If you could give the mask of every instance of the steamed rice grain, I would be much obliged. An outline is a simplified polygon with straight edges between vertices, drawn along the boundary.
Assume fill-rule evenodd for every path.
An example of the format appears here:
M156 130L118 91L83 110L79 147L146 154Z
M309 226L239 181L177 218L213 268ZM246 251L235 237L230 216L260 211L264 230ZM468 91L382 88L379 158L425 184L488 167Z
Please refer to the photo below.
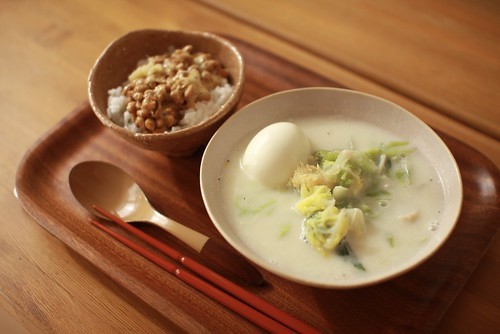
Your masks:
M210 93L211 99L208 101L197 102L194 107L184 111L184 114L178 125L172 127L168 132L173 132L202 123L215 114L228 99L234 88L228 83L223 84L225 85L215 87ZM126 111L126 97L122 95L122 87L121 86L108 90L108 102L107 115L116 124L124 127L135 133L139 133L142 131L134 123L132 115Z

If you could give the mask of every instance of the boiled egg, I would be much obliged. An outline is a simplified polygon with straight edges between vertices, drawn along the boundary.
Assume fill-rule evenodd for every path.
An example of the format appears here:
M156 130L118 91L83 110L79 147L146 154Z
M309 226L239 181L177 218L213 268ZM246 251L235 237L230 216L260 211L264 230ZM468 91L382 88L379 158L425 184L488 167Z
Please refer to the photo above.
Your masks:
M259 131L252 139L245 150L241 163L241 167L252 180L259 182L266 186L275 188L284 186L292 176L296 168L302 163L306 163L310 155L311 148L308 138L296 124L289 122L278 122L270 125Z

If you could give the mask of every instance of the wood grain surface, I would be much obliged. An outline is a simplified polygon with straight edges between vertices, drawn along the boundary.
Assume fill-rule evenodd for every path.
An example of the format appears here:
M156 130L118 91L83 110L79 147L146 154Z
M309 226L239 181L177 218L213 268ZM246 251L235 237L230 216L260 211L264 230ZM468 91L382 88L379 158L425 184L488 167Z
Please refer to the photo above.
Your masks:
M496 165L500 167L499 121L500 99L500 56L500 2L493 0L464 1L456 0L405 2L396 0L314 1L287 0L265 1L197 1L57 0L51 1L5 0L0 2L0 69L0 119L3 126L0 132L0 230L0 329L13 328L9 324L15 322L26 331L34 333L115 333L132 332L161 333L165 331L164 317L154 312L144 303L39 225L24 211L13 193L16 173L23 156L33 144L86 99L87 77L95 60L109 42L130 30L149 28L199 30L228 34L250 43L345 86L386 98L406 108L437 130L480 151ZM437 333L495 333L500 327L500 239L496 237L436 328ZM498 186L484 181L481 193ZM264 90L255 89L256 94L263 93L270 84L257 80ZM474 176L481 176L480 167Z
M274 2L275 10L251 1L222 1L205 0L205 2L240 19L255 25L330 62L334 63L431 108L466 123L500 140L500 111L497 107L500 102L500 97L497 89L500 83L500 68L497 63L500 52L498 22L500 15L500 3L495 1L481 1L483 7L468 1L445 2L428 0L413 2L387 0L375 1L358 1L355 5L351 3L325 0L312 2L299 0ZM482 83L477 86L463 80L465 76ZM432 37L441 42L429 45L428 40ZM466 16L472 10L476 16ZM303 24L298 24L297 20L303 20ZM280 9L280 16L275 14ZM485 97L478 99L478 95Z
M144 151L132 146L106 129L97 121L88 104L83 104L28 152L19 170L17 185L18 194L27 211L43 226L77 253L104 272L121 286L164 318L161 322L170 330L186 330L190 332L215 332L223 329L232 332L255 330L252 325L166 273L88 224L88 215L73 198L67 181L70 170L78 162L88 160L102 160L119 165L132 175L145 191L154 206L174 219L207 235L218 242L224 242L207 216L199 191L199 169L202 151L189 158L168 158L157 153ZM266 285L260 288L248 287L254 292L326 333L338 331L356 333L364 333L368 331L411 332L432 332L476 266L496 231L496 218L499 214L496 191L500 178L494 165L480 153L452 138L441 135L458 161L464 181L465 202L458 225L452 236L440 251L422 266L394 280L368 288L346 291L317 289L289 282L265 271ZM248 44L236 41L246 60L248 79L242 105L273 92L298 87L339 85ZM201 261L205 260L162 231L143 226L146 231L167 243L174 245ZM486 191L482 187L482 182L493 184L492 188ZM39 179L40 172L45 170L46 177ZM358 320L353 324L352 316ZM384 317L387 313L395 316Z

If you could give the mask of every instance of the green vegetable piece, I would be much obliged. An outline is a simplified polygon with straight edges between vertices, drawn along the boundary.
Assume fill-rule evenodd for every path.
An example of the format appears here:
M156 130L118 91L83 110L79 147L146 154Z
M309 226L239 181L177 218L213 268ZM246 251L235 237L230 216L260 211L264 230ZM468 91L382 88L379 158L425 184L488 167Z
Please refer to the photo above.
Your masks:
M280 230L278 234L278 237L282 237L288 233L291 227L290 224L287 224L283 226Z
M409 184L411 177L406 156L414 150L406 141L394 141L386 143L382 143L377 147L364 151L349 149L328 151L324 150L316 151L313 156L317 165L307 165L299 167L293 177L291 183L300 193L301 200L296 204L296 210L305 216L304 227L304 233L309 243L320 252L325 253L335 249L341 253L350 250L340 247L347 234L351 231L358 233L365 233L365 218L374 218L374 213L370 206L374 199L390 199L390 194L385 187L391 179L397 180L402 184ZM365 270L361 263L354 261L353 263L358 269ZM394 244L394 240L390 238L389 243Z
M256 204L252 203L243 196L239 196L236 200L236 206L238 210L240 216L250 215L263 214L269 214L272 212L273 208L276 203L276 199L270 199L266 201L261 201Z
M360 270L365 271L366 271L366 270L362 263L360 262L355 262L353 263L354 267L355 267Z
M381 144L381 151L388 156L392 158L392 157L399 156L404 156L414 151L414 148L410 146L408 142L404 141L392 141L394 142L390 142Z
M366 271L366 269L363 265L359 260L348 243L344 237L336 248L336 253L341 256L346 257L353 265L356 268L363 271Z
M387 240L390 246L393 247L395 246L395 239L393 235L389 235L388 237L387 235Z
M316 151L313 155L316 160L321 167L325 161L327 161L334 162L337 158L340 152L339 150L337 151L318 150L320 151Z
M309 193L305 189L301 195L305 197L299 201L296 205L296 209L302 214L307 217L311 216L313 213L324 210L329 206L332 205L333 196L330 190L327 186L314 186Z

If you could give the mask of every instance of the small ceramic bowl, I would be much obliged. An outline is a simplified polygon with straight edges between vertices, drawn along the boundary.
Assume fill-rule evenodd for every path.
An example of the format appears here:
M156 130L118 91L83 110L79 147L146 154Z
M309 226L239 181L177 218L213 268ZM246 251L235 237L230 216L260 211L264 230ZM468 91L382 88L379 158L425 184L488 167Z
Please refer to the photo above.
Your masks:
M90 103L95 114L102 123L125 139L143 148L156 151L172 156L186 156L191 154L208 142L211 137L220 126L235 110L243 92L244 78L244 64L242 56L234 45L224 38L207 32L173 31L147 29L129 32L111 43L98 58L90 73L88 81L88 92ZM196 125L172 132L149 134L135 133L111 121L107 116L108 90L122 85L126 80L129 74L136 68L139 61L148 57L165 53L170 47L181 48L187 45L192 45L195 52L199 51L210 53L214 59L219 60L229 73L229 82L233 87L232 94L219 110L206 120Z
M316 287L346 289L370 285L384 281L402 274L421 264L435 253L444 243L454 229L460 213L462 202L462 182L456 161L446 145L432 129L414 115L397 105L381 98L355 91L330 88L304 88L277 93L263 98L245 106L232 116L214 135L205 150L201 165L200 182L203 199L211 220L226 240L243 255L258 265L273 273L289 280ZM402 212L417 211L423 217L409 223L418 226L418 233L400 234L400 230L394 231L396 240L405 240L421 242L403 256L400 252L401 248L395 248L397 252L381 259L388 264L383 268L373 269L378 259L370 258L382 247L390 247L382 231L376 245L358 241L354 250L372 249L358 254L366 266L366 272L358 270L349 262L342 268L343 259L334 253L325 263L316 261L322 255L301 239L301 216L291 210L300 197L291 190L286 188L284 196L273 190L263 190L254 183L246 181L235 151L243 153L249 140L268 125L282 121L300 122L314 149L342 149L346 146L332 147L337 137L344 136L340 140L347 145L370 139L370 147L380 144L371 125L399 140L407 141L427 163L422 165L428 170L433 170L434 180L423 176L417 181L419 185L440 181L432 191L440 194L441 202L420 195L406 194L410 207ZM354 130L352 122L367 124L365 130ZM284 203L283 206L266 209L269 203ZM286 240L278 232L287 225ZM400 213L393 213L395 221L401 221ZM425 216L426 210L433 211L432 215ZM430 209L434 203L441 203L434 209ZM334 269L325 274L325 267ZM389 206L391 211L398 212L393 206ZM399 197L387 200L398 201ZM396 241L399 246L405 241Z

